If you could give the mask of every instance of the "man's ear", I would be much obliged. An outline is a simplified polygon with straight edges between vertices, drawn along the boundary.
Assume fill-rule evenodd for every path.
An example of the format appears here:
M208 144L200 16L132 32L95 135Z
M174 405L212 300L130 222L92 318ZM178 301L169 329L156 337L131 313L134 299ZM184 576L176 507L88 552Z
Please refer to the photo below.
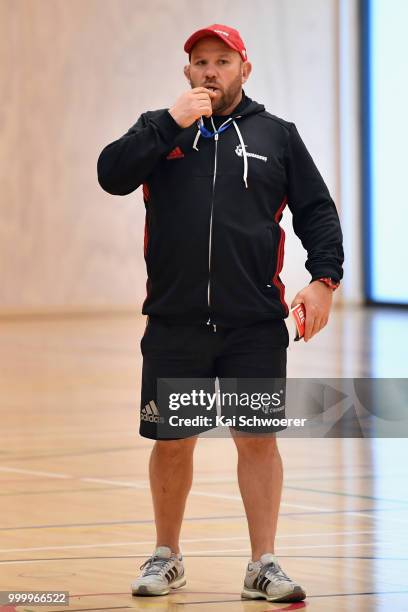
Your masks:
M185 66L184 67L183 71L186 78L190 84L191 86L190 70L190 66L189 64Z
M242 65L242 84L244 84L246 82L250 75L252 70L252 65L249 61L245 61Z

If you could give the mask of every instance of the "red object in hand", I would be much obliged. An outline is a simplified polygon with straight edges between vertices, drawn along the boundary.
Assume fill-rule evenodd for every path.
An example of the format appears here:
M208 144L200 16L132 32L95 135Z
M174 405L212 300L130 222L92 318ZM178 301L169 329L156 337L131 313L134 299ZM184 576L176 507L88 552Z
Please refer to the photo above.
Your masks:
M299 341L303 337L305 332L306 314L305 308L303 303L299 303L289 311L292 315L295 326L296 333L294 341Z

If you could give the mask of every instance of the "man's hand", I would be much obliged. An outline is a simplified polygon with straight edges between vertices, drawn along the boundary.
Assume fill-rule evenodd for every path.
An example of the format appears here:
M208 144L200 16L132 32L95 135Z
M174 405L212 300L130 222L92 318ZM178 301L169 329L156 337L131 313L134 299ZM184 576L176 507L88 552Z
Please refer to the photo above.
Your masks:
M304 341L307 342L327 324L332 301L333 293L332 289L320 281L317 280L312 282L306 287L297 293L291 304L291 309L299 303L303 303L306 311L305 329Z
M169 112L178 125L183 128L186 128L193 124L193 122L201 116L211 117L212 111L211 99L216 97L216 93L204 87L196 87L185 92L178 98L173 106L169 110Z

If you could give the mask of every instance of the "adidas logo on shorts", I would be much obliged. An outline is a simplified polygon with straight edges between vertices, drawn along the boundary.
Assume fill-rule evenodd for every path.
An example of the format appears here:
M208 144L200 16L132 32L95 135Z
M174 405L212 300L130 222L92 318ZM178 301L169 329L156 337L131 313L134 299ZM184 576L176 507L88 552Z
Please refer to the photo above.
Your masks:
M141 410L140 419L146 421L156 423L164 423L164 418L160 416L159 410L154 400L150 400Z

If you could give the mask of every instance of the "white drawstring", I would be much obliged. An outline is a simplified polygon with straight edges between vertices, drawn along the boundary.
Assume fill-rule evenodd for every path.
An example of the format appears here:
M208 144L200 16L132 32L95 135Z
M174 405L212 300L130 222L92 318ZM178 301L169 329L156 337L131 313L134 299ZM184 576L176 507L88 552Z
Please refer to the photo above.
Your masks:
M248 161L247 157L246 148L240 131L235 121L232 121L233 124L238 136L241 146L244 164L243 180L245 184L246 188L248 188L247 180L248 172ZM192 149L199 150L197 144L201 134L200 129L198 129L194 140ZM225 122L226 124L230 119Z
M197 151L199 150L197 146L198 140L199 139L201 134L200 129L198 129L195 137L193 145L193 149L197 150Z
M233 121L233 124L238 136L241 145L244 163L244 169L243 178L246 188L248 188L247 180L248 172L248 163L246 150L241 133L235 121Z

